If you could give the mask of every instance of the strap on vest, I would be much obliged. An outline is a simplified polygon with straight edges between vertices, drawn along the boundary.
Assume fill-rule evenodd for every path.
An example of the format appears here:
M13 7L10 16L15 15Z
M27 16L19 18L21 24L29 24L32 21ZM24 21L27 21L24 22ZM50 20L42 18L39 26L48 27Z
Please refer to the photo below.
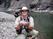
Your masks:
M26 20L27 21L29 22L30 21L28 16ZM21 16L20 18L20 22L22 20ZM24 20L25 20L25 19L24 18Z

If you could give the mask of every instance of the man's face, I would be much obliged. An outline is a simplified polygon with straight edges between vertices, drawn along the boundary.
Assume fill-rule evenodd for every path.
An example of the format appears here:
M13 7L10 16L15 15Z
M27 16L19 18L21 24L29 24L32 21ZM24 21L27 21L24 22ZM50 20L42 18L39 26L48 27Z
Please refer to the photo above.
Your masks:
M23 10L21 16L23 18L27 18L28 16L28 11L24 10L26 11Z

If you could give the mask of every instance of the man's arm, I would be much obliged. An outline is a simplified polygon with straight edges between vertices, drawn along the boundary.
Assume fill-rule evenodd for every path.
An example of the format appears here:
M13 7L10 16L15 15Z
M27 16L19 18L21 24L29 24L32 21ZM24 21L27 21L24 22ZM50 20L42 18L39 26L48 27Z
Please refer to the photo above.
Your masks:
M20 17L18 17L15 22L15 29L18 30L19 30L21 26L23 26L22 22L21 24L20 21Z
M28 28L30 30L32 30L34 27L34 20L31 16L30 21Z
M15 28L16 30L20 29L19 22L19 18L20 17L16 18L15 23Z

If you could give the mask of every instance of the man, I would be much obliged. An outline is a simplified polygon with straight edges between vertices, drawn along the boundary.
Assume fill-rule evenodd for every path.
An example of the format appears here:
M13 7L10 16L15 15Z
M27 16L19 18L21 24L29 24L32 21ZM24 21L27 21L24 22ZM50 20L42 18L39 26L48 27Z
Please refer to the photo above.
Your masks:
M24 6L23 8L22 6L22 10L21 8L19 15L16 20L15 23L16 28L15 26L15 28L18 34L21 34L22 32L22 28L24 28L25 29L27 33L29 33L28 37L30 38L28 39L31 39L37 36L38 35L38 31L34 30L34 23L33 16L32 18L29 14L29 9L28 8Z

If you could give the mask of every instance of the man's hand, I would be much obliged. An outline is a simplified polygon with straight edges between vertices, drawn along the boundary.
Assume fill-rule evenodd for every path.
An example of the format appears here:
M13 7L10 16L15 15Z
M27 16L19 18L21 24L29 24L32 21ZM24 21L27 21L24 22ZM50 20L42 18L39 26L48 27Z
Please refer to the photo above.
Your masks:
M28 25L28 29L31 30L34 28L30 26L29 27Z
M19 25L20 27L24 25L22 24L21 22Z
M20 28L20 26L15 27L16 30L19 30Z

